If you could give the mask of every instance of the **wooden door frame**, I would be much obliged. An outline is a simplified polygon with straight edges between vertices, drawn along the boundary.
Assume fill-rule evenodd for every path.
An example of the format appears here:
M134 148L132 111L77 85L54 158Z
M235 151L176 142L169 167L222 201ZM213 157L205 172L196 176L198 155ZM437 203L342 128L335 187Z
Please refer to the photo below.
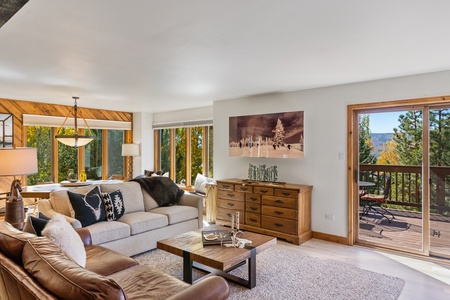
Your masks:
M358 166L359 162L358 153L358 114L370 112L387 112L402 109L408 110L417 109L425 110L427 113L430 106L432 107L444 105L450 105L450 96L435 97L414 99L386 101L360 104L348 105L347 110L347 124L348 128L347 137L347 156L348 168L347 179L348 201L348 239L347 241L349 245L354 245L358 239L359 217L359 198L357 181L358 179ZM429 214L429 185L423 185L423 215ZM423 178L429 178L429 156L428 147L423 147L427 149L423 154L424 155L422 172ZM430 244L429 235L423 235L423 252L411 251L411 253L429 256ZM423 228L423 232L429 232L429 217L427 216L424 221ZM428 130L423 130L423 141L428 141ZM425 127L428 128L428 113L424 118L423 122L427 122ZM389 247L394 250L405 251L403 248Z

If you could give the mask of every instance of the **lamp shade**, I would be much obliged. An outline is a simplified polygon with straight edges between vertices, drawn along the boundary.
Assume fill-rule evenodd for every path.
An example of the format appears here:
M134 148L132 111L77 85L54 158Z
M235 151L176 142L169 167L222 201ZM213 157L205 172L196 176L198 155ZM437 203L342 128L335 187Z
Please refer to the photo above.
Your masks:
M84 146L93 140L95 138L92 136L81 136L77 134L75 135L57 135L56 138L58 141L68 146L75 147L79 147Z
M0 176L15 176L33 174L38 172L37 159L37 152L36 148L0 148Z
M139 145L137 144L122 144L122 156L138 156L139 154Z

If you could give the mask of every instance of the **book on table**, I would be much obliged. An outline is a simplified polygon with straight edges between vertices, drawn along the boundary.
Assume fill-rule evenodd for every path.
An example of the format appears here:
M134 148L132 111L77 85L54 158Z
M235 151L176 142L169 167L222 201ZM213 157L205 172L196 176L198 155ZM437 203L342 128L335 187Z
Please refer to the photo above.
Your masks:
M204 230L206 231L202 231L202 241L203 245L218 245L232 242L232 240L230 232L226 230Z

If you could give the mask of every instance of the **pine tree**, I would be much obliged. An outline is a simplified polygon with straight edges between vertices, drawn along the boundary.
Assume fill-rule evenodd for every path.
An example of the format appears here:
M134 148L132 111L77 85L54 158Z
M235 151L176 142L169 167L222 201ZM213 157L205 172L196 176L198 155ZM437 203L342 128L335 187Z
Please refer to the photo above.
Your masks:
M276 126L272 132L274 132L273 143L274 146L280 147L283 143L285 137L285 133L283 125L281 120L278 118Z
M430 166L450 166L450 146L449 142L450 138L450 111L447 109L440 109L438 110L430 110L430 115L429 119L430 127Z
M393 139L397 145L397 151L399 156L400 164L405 165L422 165L422 129L423 119L421 110L417 110L415 111L407 111L405 115L399 115L399 127L394 129Z
M360 115L359 122L359 160L360 164L376 164L376 157L370 152L373 148L371 140L370 123L369 115Z

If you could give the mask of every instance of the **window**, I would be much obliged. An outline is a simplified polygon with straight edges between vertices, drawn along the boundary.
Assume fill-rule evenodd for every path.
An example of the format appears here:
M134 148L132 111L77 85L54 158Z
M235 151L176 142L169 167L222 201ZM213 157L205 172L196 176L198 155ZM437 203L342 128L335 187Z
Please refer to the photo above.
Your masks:
M173 170L169 175L175 182L185 184L189 186L194 184L197 173L203 174L209 177L213 177L213 159L212 155L213 133L213 126L198 126L196 127L182 127L171 129L157 129L154 133L156 138L155 147L156 158L155 165L155 170L159 170L166 172Z
M87 179L95 180L108 178L113 174L124 174L124 158L121 154L121 147L124 142L125 130L117 130L91 129L92 133L96 138L85 147L73 148L57 142L54 138L56 128L52 127L38 126L27 126L27 146L37 148L38 162L38 173L27 176L27 185L34 185L43 182L60 182L68 179L68 175L72 170L77 175L80 171L84 169L87 175ZM62 128L60 134L74 134L74 128ZM54 148L58 155L51 155ZM105 150L108 155L102 155Z

